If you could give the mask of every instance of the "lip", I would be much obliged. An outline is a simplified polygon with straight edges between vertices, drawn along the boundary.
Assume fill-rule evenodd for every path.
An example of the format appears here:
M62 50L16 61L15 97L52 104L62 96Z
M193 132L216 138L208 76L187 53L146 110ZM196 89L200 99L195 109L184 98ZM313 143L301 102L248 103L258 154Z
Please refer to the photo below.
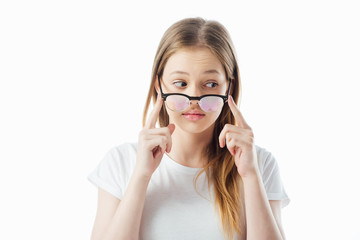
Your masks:
M203 112L195 110L190 110L192 111L189 111L185 113L182 114L184 115L205 115Z
M190 112L182 114L183 118L184 118L191 121L196 121L200 120L205 117L205 114L201 113L188 113Z

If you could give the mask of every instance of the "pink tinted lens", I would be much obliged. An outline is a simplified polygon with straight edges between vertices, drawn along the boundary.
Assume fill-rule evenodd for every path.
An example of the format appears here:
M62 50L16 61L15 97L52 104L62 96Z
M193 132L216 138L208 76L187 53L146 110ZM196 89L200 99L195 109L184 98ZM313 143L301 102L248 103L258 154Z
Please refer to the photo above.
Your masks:
M201 99L199 103L201 108L206 112L210 112L217 111L223 104L223 99L220 97L213 96L209 96Z
M179 111L179 112L183 111L189 106L189 102L188 98L185 97L180 95L171 95L167 97L165 102L167 107L172 110L175 111Z

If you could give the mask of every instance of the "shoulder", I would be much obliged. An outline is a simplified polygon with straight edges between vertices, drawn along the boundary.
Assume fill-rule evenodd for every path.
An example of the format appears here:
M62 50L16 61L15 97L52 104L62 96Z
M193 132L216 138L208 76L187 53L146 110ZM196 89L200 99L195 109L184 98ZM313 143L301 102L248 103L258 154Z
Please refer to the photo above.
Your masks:
M126 142L112 147L107 151L105 155L95 169L88 175L88 179L94 184L112 194L120 199L122 199L123 194L136 163L136 159L137 143Z
M290 200L286 192L281 178L280 169L276 159L272 153L268 150L266 148L262 147L256 145L257 156L259 168L264 186L269 200L281 200L281 207L284 207L289 204Z
M106 154L104 158L107 161L117 166L121 166L123 168L130 168L134 165L136 160L137 146L137 142L126 142L121 144L113 146Z
M272 184L273 182L280 181L280 169L277 161L273 153L271 152L267 149L256 145L256 146L258 165L264 184Z
M137 148L137 142L125 142L118 145L113 146L108 152L108 154L112 154L114 157L127 156L131 156L135 154L136 156Z
M268 167L277 165L277 162L274 156L269 150L264 147L258 146L260 145L255 145L257 154L258 163L260 171L263 175L264 172Z

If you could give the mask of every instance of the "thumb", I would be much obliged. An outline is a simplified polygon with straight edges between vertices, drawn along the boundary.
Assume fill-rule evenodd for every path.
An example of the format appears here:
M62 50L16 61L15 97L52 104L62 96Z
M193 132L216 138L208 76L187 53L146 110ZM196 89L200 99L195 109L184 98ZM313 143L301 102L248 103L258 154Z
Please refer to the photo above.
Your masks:
M173 134L173 133L175 129L175 124L170 124L167 126L169 129L171 134Z

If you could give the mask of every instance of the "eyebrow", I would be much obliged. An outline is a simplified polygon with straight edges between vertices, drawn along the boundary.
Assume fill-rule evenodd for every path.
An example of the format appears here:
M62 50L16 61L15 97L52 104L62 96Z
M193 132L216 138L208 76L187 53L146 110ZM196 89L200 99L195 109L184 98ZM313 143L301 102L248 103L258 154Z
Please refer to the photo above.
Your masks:
M216 69L213 69L205 71L204 70L203 74L210 74L215 73L220 75L220 74ZM189 75L189 73L182 71L175 71L173 72L169 75L176 74L182 74Z

